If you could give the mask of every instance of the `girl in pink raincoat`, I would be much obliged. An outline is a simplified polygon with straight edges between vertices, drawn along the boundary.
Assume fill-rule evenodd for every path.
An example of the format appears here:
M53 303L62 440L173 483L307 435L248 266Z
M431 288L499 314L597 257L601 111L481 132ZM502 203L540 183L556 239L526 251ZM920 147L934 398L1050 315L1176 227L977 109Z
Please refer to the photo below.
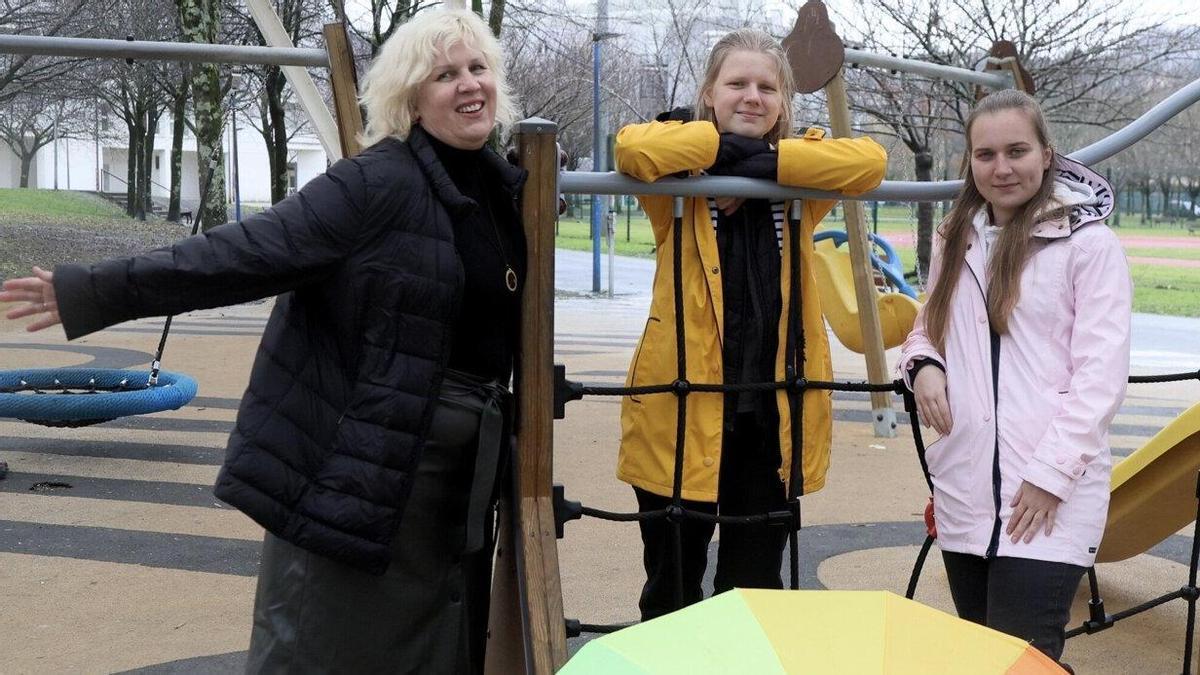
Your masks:
M1114 206L1112 188L1097 173L1053 151L1040 107L1027 94L1008 89L981 99L967 121L964 187L935 236L929 297L904 345L898 369L915 395L920 420L942 435L927 448L926 458L933 486L936 527L954 603L961 617L1028 640L1055 660L1061 657L1070 607L1084 570L1093 564L1106 521L1111 463L1107 429L1124 396L1128 373L1132 290L1127 262L1117 237L1103 222Z

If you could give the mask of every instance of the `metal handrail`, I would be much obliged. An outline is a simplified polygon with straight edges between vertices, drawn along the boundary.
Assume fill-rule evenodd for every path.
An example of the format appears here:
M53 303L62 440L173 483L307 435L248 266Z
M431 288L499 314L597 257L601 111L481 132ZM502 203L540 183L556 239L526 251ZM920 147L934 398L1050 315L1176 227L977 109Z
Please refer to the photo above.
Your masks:
M565 193L592 194L648 194L682 196L729 196L781 200L798 199L922 201L941 201L955 199L962 187L962 180L938 181L884 181L878 188L859 195L845 195L833 192L783 186L771 181L738 177L705 176L684 178L664 178L652 183L647 183L613 172L585 172L569 171L560 173L560 190ZM1196 79L1162 101L1132 122L1104 139L1066 155L1086 165L1091 165L1112 157L1143 138L1169 120L1200 100L1200 79Z
M129 185L128 181L109 171L103 169L99 170L102 174L110 176L120 181L127 186ZM150 180L149 182L153 185L169 192L170 192L170 187L157 183L156 181Z

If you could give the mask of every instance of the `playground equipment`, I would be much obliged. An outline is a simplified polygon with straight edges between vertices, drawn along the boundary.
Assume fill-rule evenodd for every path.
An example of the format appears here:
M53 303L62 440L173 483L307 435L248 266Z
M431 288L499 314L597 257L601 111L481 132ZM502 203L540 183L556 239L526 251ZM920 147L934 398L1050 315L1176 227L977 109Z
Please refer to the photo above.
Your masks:
M858 304L854 294L854 277L850 254L837 249L848 239L845 231L820 231L814 236L815 268L823 313L838 340L849 349L862 354L866 348L859 319ZM871 234L871 243L883 249L887 261L872 252L870 256L873 267L895 291L874 289L874 300L877 307L883 347L888 349L902 344L914 324L920 306L916 291L904 280L898 257L893 248L881 236Z
M585 394L622 395L620 388L583 387L560 377L556 387L553 366L553 235L558 193L703 195L795 200L811 198L844 199L842 195L786 188L774 183L727 177L665 179L649 185L611 173L559 172L555 145L556 125L544 120L528 120L515 127L520 163L531 172L522 202L530 266L523 298L522 354L517 393L521 409L513 494L501 515L487 671L552 673L566 661L566 636L555 535L572 515L566 498L555 499L552 490L552 417L564 414L566 400ZM277 48L233 48L222 45L184 45L107 40L63 43L61 38L0 35L0 52L31 54L330 66L337 101L353 101L353 95L336 95L338 87L353 87L352 71L332 64L327 51ZM919 72L994 88L1014 86L1013 71L981 72L845 50L828 70L836 134L849 133L840 74L842 60L863 65ZM1200 82L1196 80L1117 133L1071 155L1085 164L1096 163L1131 145L1200 98ZM800 377L785 382L753 384L761 389L782 389L797 397L809 388L867 391L880 395L876 428L888 425L883 406L892 415L888 392L899 393L896 382L888 383L881 357L868 362L873 384L810 382ZM889 182L853 200L947 200L958 193L962 181L927 182ZM860 219L849 226L848 243L854 263L855 290L859 295L876 292L863 281L869 277L865 228ZM680 396L721 386L680 381L649 386L653 393ZM669 513L615 514L625 521L651 517L669 518L676 525L693 515L676 502ZM338 126L343 142L355 132L352 114L339 103ZM878 306L869 294L855 304L863 309L863 321L878 320ZM878 326L862 331L868 350L881 351ZM797 500L797 513L769 514L745 519L761 522L782 518L799 525ZM809 16L824 19L823 7L808 3ZM808 44L802 32L790 51ZM597 510L579 507L577 514L601 515ZM796 583L795 547L793 543L793 587Z
M1195 519L1197 496L1190 491L1200 470L1200 402L1180 415L1137 450L1113 466L1108 520L1096 562L1113 562L1123 560L1144 552L1186 526Z

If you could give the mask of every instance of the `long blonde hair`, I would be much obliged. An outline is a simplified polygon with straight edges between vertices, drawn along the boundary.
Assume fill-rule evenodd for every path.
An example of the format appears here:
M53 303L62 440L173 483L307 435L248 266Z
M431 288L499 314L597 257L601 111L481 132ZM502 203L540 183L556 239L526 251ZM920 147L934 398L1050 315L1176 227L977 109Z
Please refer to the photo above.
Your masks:
M986 303L991 328L1001 335L1007 333L1009 318L1020 297L1020 277L1031 251L1032 243L1031 232L1039 217L1043 217L1053 195L1053 173L1056 162L1046 123L1040 107L1032 97L1017 90L1003 90L988 95L977 104L968 117L965 130L966 148L962 163L963 188L938 230L944 243L940 252L941 262L940 275L931 292L924 311L924 326L928 337L939 351L944 351L953 296L963 267L975 215L988 204L976 186L971 167L972 147L971 132L974 124L980 116L1008 110L1019 110L1027 114L1042 148L1051 148L1051 161L1043 174L1040 188L1031 199L1017 209L1011 222L1001 229L988 265L989 282Z
M502 127L511 124L518 116L507 80L502 47L481 18L470 10L424 10L395 31L382 47L363 79L360 101L367 111L366 129L359 137L365 148L389 136L405 140L414 122L418 94L421 84L431 75L437 57L458 43L481 51L496 83L496 123Z
M792 102L795 91L794 78L784 50L778 41L763 31L750 28L742 28L731 32L722 37L713 48L708 57L703 83L698 92L695 107L695 120L715 122L715 113L713 108L705 103L705 96L710 93L728 55L735 51L747 51L761 53L771 57L776 66L779 83L779 93L782 98L780 115L775 125L765 136L773 145L783 138L791 137L793 120Z

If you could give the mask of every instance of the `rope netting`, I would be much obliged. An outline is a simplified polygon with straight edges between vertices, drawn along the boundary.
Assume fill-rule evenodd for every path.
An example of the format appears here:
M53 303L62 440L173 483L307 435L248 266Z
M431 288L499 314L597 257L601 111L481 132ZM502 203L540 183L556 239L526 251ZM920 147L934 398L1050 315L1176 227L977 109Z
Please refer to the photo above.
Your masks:
M584 385L567 379L564 366L555 366L555 418L565 417L565 403L589 396L633 396L672 395L678 398L671 502L666 508L632 512L607 511L567 500L560 485L554 491L557 528L561 538L564 523L585 516L615 522L639 522L663 519L671 524L676 607L683 607L681 524L690 520L725 526L787 525L789 529L789 588L799 590L798 532L802 525L800 498L803 493L803 410L801 404L804 393L810 390L868 393L891 393L901 397L908 415L921 471L932 494L933 488L925 458L925 450L913 394L901 379L880 383L807 379L804 374L805 337L799 311L801 294L799 218L800 200L793 200L792 217L788 219L789 237L789 301L784 361L787 378L777 381L738 383L693 382L688 379L682 273L682 240L684 199L676 197L672 229L675 330L677 364L675 381L637 386ZM695 393L732 393L785 391L791 416L791 457L786 509L747 515L721 515L687 508L681 495L688 396ZM1200 379L1200 370L1168 374L1130 377L1129 383L1166 383ZM614 632L631 624L590 624L568 619L568 634ZM912 598L923 562L931 547L933 537L926 538L909 582L907 597Z

